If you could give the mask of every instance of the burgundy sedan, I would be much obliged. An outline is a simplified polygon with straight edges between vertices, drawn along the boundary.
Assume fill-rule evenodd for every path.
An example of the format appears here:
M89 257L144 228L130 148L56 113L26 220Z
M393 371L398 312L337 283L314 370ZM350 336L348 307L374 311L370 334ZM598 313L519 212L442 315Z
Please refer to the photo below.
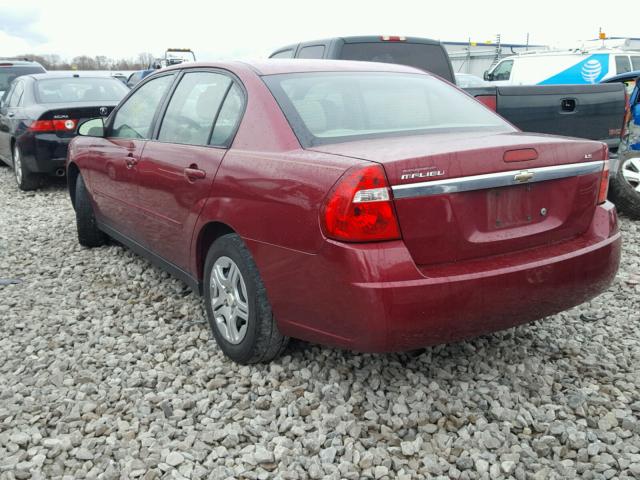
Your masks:
M523 133L461 91L434 76L409 67L365 62L271 60L260 63L189 64L161 70L139 83L104 122L99 118L84 123L69 150L67 165L70 196L76 211L79 243L96 247L112 237L163 267L204 296L208 320L221 350L240 363L267 361L281 353L290 337L371 352L399 351L471 337L539 319L584 302L606 289L618 269L621 242L614 206L607 201L608 169L606 145L597 142Z

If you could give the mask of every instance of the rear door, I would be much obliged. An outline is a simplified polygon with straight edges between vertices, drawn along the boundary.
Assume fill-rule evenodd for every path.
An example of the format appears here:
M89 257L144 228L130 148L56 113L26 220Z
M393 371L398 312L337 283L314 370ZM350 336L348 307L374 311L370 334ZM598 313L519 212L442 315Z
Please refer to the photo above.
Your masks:
M149 80L132 93L116 111L106 130L107 138L96 138L92 147L92 155L89 164L89 181L98 209L99 216L108 224L124 235L134 240L139 240L138 227L141 215L138 199L137 182L138 170L137 166L146 142L150 136L155 119L162 101L175 78L175 71Z
M138 165L140 205L143 211L141 225L144 243L153 251L183 271L187 271L190 243L195 223L210 193L214 178L237 126L244 104L244 95L239 83L223 71L189 69L182 75L170 98L152 141L148 142Z

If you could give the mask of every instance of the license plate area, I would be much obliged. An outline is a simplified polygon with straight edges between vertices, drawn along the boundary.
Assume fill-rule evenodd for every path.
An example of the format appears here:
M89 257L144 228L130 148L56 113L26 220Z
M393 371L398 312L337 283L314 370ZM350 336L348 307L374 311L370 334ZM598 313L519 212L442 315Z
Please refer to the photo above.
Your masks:
M487 209L487 228L489 231L528 225L533 222L534 202L534 191L535 185L518 185L488 190L486 193Z

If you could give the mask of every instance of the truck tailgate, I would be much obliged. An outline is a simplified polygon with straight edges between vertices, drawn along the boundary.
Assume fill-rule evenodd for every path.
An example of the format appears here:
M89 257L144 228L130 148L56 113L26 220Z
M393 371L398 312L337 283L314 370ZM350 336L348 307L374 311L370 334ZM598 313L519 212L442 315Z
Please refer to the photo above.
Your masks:
M475 88L465 90L475 97L495 97L496 111L503 117L522 130L528 132L544 133L604 141L613 149L617 148L623 123L625 108L625 94L624 85L620 83L584 85L506 86Z

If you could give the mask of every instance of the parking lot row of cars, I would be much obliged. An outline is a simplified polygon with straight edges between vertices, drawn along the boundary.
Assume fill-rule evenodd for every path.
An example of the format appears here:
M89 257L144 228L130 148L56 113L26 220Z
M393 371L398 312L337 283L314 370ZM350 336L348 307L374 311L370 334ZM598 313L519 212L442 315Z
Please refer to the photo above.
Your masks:
M405 350L477 335L537 319L581 303L603 291L617 273L621 240L614 206L608 201L609 149L603 141L524 133L498 115L501 91L464 92L454 86L449 61L437 42L387 37L332 39L313 54L322 59L305 60L304 43L283 49L291 58L258 62L185 63L156 71L129 91L120 80L77 75L27 74L13 80L0 108L5 127L0 134L0 156L14 168L20 189L37 188L39 162L66 176L81 245L94 248L113 238L168 270L203 295L210 326L221 349L236 362L247 363L272 360L292 337L366 351ZM584 92L585 103L610 104L620 127L625 108L624 86L615 84ZM451 73L450 82L409 65L417 54L441 62L439 74ZM357 60L389 60L375 63L343 60L345 49ZM610 121L606 115L594 113L592 121ZM577 126L590 119L575 114ZM538 92L522 91L522 101Z

